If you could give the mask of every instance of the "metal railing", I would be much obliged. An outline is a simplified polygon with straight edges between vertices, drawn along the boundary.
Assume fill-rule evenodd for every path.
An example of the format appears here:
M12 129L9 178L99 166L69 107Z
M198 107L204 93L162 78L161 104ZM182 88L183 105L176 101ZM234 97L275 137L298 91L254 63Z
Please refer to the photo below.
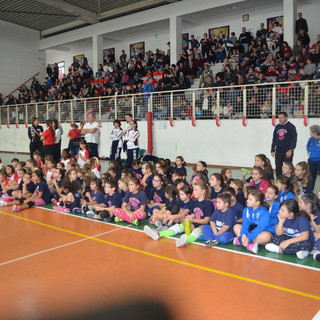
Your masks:
M290 117L304 118L305 125L307 117L320 117L320 80L314 81L271 83L226 87L201 88L184 90L156 92L149 94L136 94L69 100L1 106L0 119L0 125L13 125L18 126L24 123L27 128L31 121L32 117L38 117L40 122L56 118L62 123L85 121L87 112L95 112L98 122L108 122L117 119L124 119L126 113L132 113L136 120L146 120L146 111L152 111L153 120L170 120L170 124L174 126L174 119L191 120L193 125L196 126L196 120L207 119L214 119L218 127L222 119L242 119L243 125L246 125L246 120L252 118L270 118L274 124L276 114L281 111L286 111Z

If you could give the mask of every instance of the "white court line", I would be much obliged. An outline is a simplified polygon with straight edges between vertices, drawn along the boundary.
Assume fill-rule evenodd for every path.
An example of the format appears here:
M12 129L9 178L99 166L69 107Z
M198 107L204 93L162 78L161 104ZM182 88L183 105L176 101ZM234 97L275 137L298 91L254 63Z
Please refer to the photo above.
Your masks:
M320 310L313 318L312 320L320 320Z
M214 249L215 249L229 252L247 256L252 258L256 258L260 259L288 265L299 268L303 268L312 270L316 271L320 271L320 269L313 267L293 263L281 260L274 259L249 253L244 252L236 251L229 249L216 246L207 250ZM56 213L65 215L73 217L80 219L88 220L93 222L105 224L124 229L127 229L133 231L144 233L144 231L143 230L135 229L130 228L131 224L127 226L116 225L112 223L105 222L100 220L95 220L80 216L74 215L70 215L69 213L59 212L61 211L56 211L52 209L46 208L40 206L37 208L45 209L43 210L51 211ZM205 244L194 242L193 244L201 246L205 246ZM176 241L177 239L178 238L170 237L166 237Z
M11 263L26 259L37 255L55 250L62 248L78 243L88 240L90 240L90 238L93 238L101 236L112 232L122 230L119 228L117 229L116 229L102 233L97 235L91 236L87 238L83 238L79 240L65 244L51 248L37 252L24 256L11 260L4 262L0 263L0 267Z

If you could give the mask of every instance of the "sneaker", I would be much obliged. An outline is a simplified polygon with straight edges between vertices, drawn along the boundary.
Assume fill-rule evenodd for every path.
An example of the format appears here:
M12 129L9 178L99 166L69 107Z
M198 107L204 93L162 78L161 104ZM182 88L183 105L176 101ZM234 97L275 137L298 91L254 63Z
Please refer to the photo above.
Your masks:
M205 245L210 248L211 248L218 244L219 243L218 240L208 240L210 241L206 241Z
M233 243L233 245L240 246L241 246L241 241L240 243L239 237L235 237L237 238L234 238Z
M58 211L63 211L63 207L61 206L55 205L54 207L53 205L53 210Z
M114 221L117 222L115 223L121 222L124 220L118 217L115 217Z
M258 244L256 243L250 243L246 248L247 250L256 254L257 254L258 250Z
M72 212L78 214L84 213L83 212L81 208L77 208L77 207L73 209Z
M92 219L93 217L94 219L95 213L92 211L87 211L86 214L87 217Z
M313 255L313 259L318 262L320 262L320 251L317 252Z
M170 228L168 227L170 226L164 225L162 225L162 224L154 230L159 231L164 231Z
M15 212L17 212L21 210L21 208L19 206L15 205L12 206L12 211Z
M308 251L301 251L303 250L299 251L296 253L296 255L299 259L303 259L307 257L309 253Z
M265 245L265 249L268 251L278 253L280 253L280 247L277 245L273 243L269 243Z
M134 219L130 222L134 225L138 225L139 223L138 219Z
M64 208L60 211L67 213L70 213L70 209L65 207L61 207Z
M13 197L5 197L5 201L7 202L11 202L15 200Z
M188 240L188 236L185 234L183 234L176 242L176 247L182 247L186 245Z
M154 224L157 228L161 226L162 226L162 221L157 220Z
M51 201L54 205L58 205L59 204L58 200L54 199L51 200Z
M153 239L154 240L158 240L160 238L159 233L155 230L151 228L148 226L144 226L144 229L143 229L146 235L147 235Z
M0 200L0 207L2 207L7 206L7 202L6 202L2 200Z

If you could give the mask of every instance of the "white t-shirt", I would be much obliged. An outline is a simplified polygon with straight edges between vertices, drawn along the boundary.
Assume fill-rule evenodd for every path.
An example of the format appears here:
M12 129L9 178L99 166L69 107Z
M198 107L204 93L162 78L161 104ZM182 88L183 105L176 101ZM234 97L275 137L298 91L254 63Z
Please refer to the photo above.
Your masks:
M92 124L88 122L84 125L83 129L90 129L97 128L97 130L93 133L86 133L84 137L87 143L94 143L99 144L100 128L98 122L93 122Z

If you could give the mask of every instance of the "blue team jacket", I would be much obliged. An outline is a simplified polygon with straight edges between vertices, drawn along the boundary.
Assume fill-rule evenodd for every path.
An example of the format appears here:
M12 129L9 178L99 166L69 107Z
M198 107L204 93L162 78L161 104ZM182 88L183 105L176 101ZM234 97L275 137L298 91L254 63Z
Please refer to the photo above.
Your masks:
M312 137L310 137L307 143L306 147L308 155L310 159L310 160L315 161L320 161L320 139L316 139Z

